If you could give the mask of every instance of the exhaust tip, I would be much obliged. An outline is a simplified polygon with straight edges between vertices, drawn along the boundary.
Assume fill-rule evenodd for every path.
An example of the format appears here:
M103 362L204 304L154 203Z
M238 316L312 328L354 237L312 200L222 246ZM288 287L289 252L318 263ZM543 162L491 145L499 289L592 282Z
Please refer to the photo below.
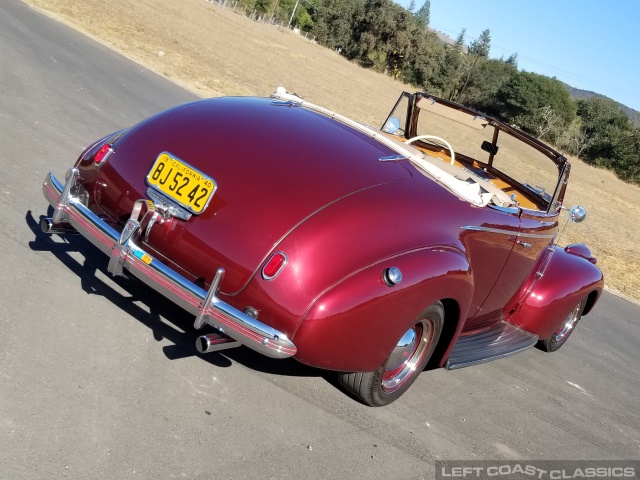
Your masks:
M207 335L199 336L196 341L196 348L199 353L206 353L223 350L240 346L240 342L233 339L222 334L214 333Z
M51 218L49 217L44 217L40 222L40 227L43 233L51 233L52 228L53 226L53 222Z
M201 353L206 353L208 350L210 344L206 336L201 336L197 338L196 343L196 347L198 352Z
M77 234L78 232L69 223L63 222L56 224L53 221L51 217L44 217L40 222L40 227L43 233L50 234Z

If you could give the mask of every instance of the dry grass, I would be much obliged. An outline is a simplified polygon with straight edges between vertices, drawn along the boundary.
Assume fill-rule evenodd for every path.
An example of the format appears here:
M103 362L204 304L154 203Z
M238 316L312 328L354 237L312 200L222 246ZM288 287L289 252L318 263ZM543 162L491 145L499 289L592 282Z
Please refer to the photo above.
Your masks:
M389 78L360 68L331 51L290 32L255 22L202 0L24 0L152 69L203 96L242 95L266 96L280 84L312 101L372 125L379 125L401 92L412 88ZM608 288L636 300L640 300L640 223L637 219L640 212L640 188L625 184L608 172L593 168L576 159L572 159L573 168L565 205L581 204L589 209L589 218L585 223L568 227L560 243L586 242L594 251L605 274Z

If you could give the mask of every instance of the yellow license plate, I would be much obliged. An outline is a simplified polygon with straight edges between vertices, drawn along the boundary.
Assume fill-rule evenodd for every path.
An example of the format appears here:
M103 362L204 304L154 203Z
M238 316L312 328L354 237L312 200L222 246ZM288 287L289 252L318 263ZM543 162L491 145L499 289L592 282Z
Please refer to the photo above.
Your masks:
M200 214L207 206L217 187L215 180L209 177L168 152L162 152L155 161L147 177L148 184L194 214Z

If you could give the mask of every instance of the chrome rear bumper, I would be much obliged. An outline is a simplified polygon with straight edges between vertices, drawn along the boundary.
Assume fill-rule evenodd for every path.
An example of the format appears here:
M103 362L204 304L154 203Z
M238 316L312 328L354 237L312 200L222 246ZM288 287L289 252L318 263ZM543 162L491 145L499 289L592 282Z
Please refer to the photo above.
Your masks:
M273 358L287 358L296 354L296 347L284 334L253 318L216 297L218 285L224 273L223 268L219 270L208 292L196 285L141 249L135 242L139 234L139 223L130 219L122 233L115 230L87 208L81 202L74 194L78 173L75 167L67 172L67 179L64 185L50 172L43 183L43 193L48 202L54 207L55 211L50 222L50 228L61 225L60 231L67 229L69 225L86 238L110 258L109 269L112 274L119 274L124 269L183 308L196 316L195 327L198 329L208 324L235 340L260 353Z

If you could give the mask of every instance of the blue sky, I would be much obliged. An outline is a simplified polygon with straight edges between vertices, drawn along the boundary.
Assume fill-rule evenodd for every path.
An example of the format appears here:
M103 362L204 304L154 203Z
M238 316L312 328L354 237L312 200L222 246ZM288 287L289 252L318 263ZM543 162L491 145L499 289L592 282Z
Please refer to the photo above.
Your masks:
M554 0L431 0L430 17L430 26L455 39L466 26L465 44L478 37L485 28L491 31L491 58L507 57L517 52L519 69L554 77L577 88L594 91L640 111L640 0ZM407 8L411 0L395 0ZM414 0L417 8L423 6L424 0Z

